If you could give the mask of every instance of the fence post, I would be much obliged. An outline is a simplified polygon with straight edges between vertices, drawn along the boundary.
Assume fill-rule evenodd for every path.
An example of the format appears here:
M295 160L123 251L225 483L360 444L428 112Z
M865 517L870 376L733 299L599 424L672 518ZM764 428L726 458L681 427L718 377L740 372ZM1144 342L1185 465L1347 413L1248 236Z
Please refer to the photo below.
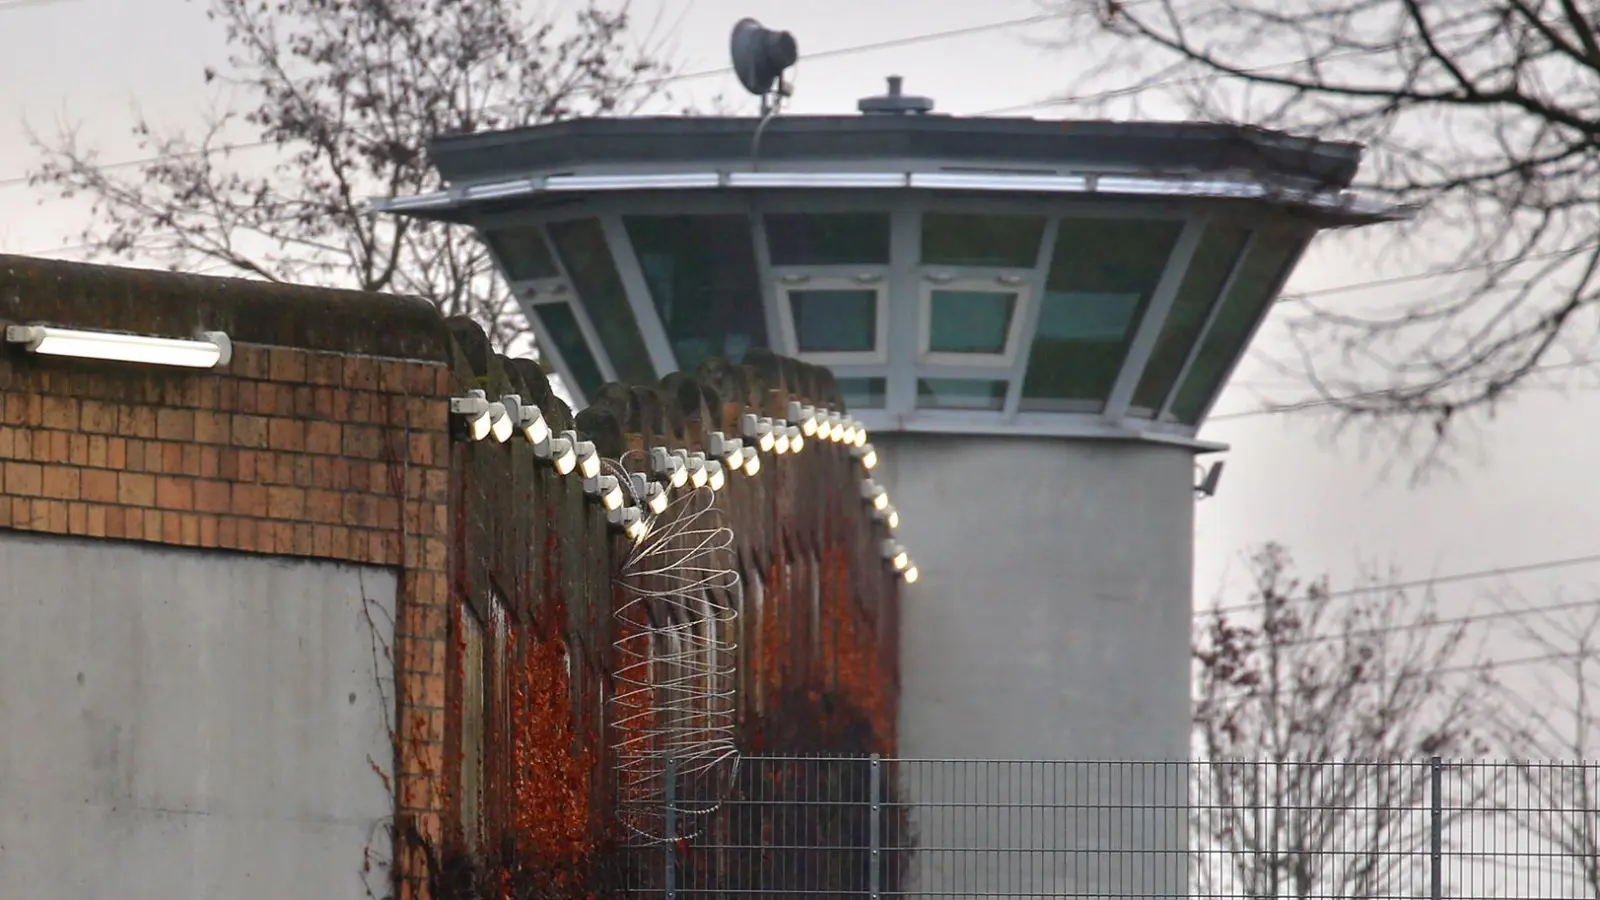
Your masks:
M1442 900L1443 891L1442 878L1443 778L1442 757L1435 756L1430 759L1430 811L1431 815L1430 852L1430 900Z
M676 900L677 888L677 857L676 811L677 789L676 781L677 769L677 762L674 756L668 756L665 762L664 773L664 826L663 830L664 844L664 891L666 900Z
M881 858L881 806L882 790L881 757L875 753L870 756L869 783L870 796L869 819L869 844L870 848L869 863L869 900L880 900L882 867Z

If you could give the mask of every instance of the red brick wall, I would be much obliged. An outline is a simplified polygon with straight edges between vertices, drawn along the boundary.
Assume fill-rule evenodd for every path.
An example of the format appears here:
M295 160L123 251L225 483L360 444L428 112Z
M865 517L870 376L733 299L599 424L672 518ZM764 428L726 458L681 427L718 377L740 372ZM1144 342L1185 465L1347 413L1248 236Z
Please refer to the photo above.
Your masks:
M447 400L451 377L445 365L241 344L226 370L202 373L0 355L0 528L388 566L402 570L394 657L404 752L382 776L393 781L401 813L413 815L424 834L441 833L448 533Z

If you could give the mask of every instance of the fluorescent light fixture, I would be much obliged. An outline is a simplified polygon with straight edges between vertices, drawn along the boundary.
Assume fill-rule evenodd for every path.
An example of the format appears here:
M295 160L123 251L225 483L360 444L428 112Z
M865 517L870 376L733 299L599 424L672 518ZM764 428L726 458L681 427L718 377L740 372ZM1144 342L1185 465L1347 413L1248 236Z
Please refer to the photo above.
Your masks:
M502 397L500 403L505 409L512 426L521 431L528 442L536 446L546 441L551 433L540 409L535 405L524 403L519 395L509 394Z
M902 573L902 577L907 584L913 584L917 582L920 576L918 567L912 562Z
M107 361L192 368L213 368L231 361L231 341L226 333L218 331L204 331L199 339L189 340L33 325L8 325L5 330L5 340L35 354Z
M720 491L727 484L722 463L717 460L707 460L704 464L706 473L707 483L713 491Z
M490 404L482 390L469 390L464 397L451 398L450 409L453 414L461 416L466 420L469 437L473 441L482 441L488 436L494 423Z

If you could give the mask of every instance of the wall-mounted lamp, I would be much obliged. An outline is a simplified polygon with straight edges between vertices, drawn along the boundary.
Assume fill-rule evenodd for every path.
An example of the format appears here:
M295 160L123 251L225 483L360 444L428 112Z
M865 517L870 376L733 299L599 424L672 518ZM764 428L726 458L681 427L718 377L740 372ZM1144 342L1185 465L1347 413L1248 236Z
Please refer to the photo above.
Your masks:
M805 443L803 431L800 426L794 425L789 425L786 429L787 435L789 439L790 449L791 453L798 453L803 450Z
M910 563L909 555L903 546L892 540L884 540L882 544L882 552L885 559L889 560L894 569L898 572L903 572L909 567Z
M652 472L662 481L675 488L684 486L688 479L688 474L685 468L683 460L676 454L665 447L656 447L651 449L651 462Z
M917 582L920 576L919 568L913 562L901 573L904 580L907 584L913 584Z
M648 533L648 528L641 510L634 506L627 506L607 511L607 519L608 523L621 529L628 538L636 542L642 539Z
M629 478L634 494L649 512L653 515L660 515L665 511L669 503L669 499L666 489L659 483L651 480L643 473L632 473Z
M1218 460L1206 469L1200 480L1194 488L1200 499L1214 497L1219 486L1225 461Z
M746 453L743 468L744 473L748 476L755 476L760 472L761 468L760 456L752 450Z
M721 491L726 484L726 477L724 473L724 468L721 461L708 459L704 464L707 475L707 484L714 491Z
M817 412L815 420L815 438L825 441L833 440L833 433L832 414L825 410Z
M106 361L205 369L228 364L231 360L232 344L228 335L220 331L206 331L196 340L188 340L32 325L10 325L5 327L5 341L34 354Z
M893 505L886 505L881 509L874 509L873 515L879 520L885 523L886 527L892 532L898 529L900 522L900 518L897 511Z
M859 459L863 467L869 471L875 468L878 463L878 458L873 447L869 442L860 446L852 448L851 453Z
M737 438L729 438L722 432L718 431L707 434L707 449L710 456L720 459L731 473L739 470L743 464L746 451L741 440Z
M451 414L460 415L466 422L468 436L473 441L481 441L493 434L497 441L503 442L509 438L512 432L512 425L506 409L501 403L488 401L485 392L478 390L469 390L465 396L450 399Z
M506 411L507 417L512 426L521 431L530 444L538 445L550 437L551 432L541 410L535 405L524 403L518 394L508 394L501 398L500 403Z
M692 453L682 450L675 451L682 462L687 475L688 482L693 488L697 489L706 485L708 478L705 454L696 452Z
M870 479L866 479L861 482L861 492L863 499L867 501L875 511L881 512L889 508L889 498L885 489Z
M600 459L593 443L581 440L576 431L569 430L563 432L562 436L570 441L577 458L577 468L581 477L587 480L599 477L601 469Z
M773 432L773 421L769 418L757 416L753 414L743 414L741 418L741 430L744 437L751 440L763 452L771 452L775 449L776 438Z
M774 451L779 455L787 454L791 448L791 441L787 428L779 426L775 429L774 436Z
M816 411L814 407L804 405L797 401L790 401L788 408L788 420L797 424L804 437L811 437L815 435L817 430Z
M622 506L624 498L617 478L609 475L601 475L594 477L585 477L583 483L584 491L599 500L607 510L616 510Z

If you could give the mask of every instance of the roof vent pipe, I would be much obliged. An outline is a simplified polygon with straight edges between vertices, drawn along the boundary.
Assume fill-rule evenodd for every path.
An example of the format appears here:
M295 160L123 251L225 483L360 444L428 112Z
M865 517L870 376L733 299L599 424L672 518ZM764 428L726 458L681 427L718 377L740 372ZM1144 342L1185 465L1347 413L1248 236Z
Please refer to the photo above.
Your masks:
M903 78L897 75L888 77L888 95L864 98L858 102L858 110L864 115L917 115L930 113L935 107L932 98L902 95Z

